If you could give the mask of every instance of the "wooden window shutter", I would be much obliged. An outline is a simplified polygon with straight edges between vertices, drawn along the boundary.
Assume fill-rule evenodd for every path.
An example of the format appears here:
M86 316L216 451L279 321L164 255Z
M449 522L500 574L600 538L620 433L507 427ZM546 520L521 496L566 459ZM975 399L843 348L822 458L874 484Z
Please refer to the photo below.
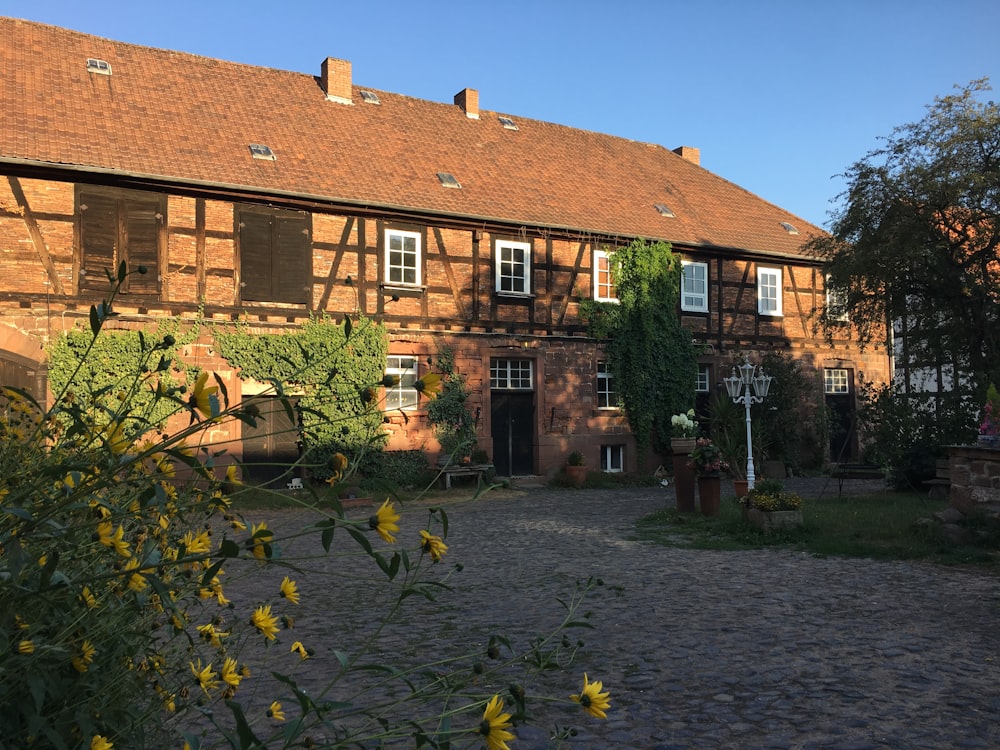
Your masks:
M284 215L276 218L276 251L273 255L274 300L279 302L292 303L308 303L312 268L310 231L307 218L300 215Z
M240 213L240 251L241 299L251 301L272 301L271 221L267 214L244 212Z
M125 285L125 290L131 293L146 294L157 294L159 290L159 201L144 201L129 199L124 201L125 217L125 240L127 268L130 273ZM145 274L138 274L139 265L147 269Z
M116 272L116 256L115 251L118 239L117 203L113 198L96 193L81 192L79 197L80 211L81 273L79 279L79 293L95 293L103 297L110 289L107 275L109 271L113 277Z

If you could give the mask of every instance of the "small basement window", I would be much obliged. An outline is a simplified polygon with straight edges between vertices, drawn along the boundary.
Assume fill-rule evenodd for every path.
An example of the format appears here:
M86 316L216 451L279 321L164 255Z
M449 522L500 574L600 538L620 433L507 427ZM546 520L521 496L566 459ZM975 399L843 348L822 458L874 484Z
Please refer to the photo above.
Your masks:
M380 101L379 97L374 93L370 91L365 90L361 90L360 93L362 100L367 103L372 104L379 105Z
M273 152L267 145L259 144L249 144L249 149L254 159L268 160L272 161L276 160L276 156Z
M112 73L110 64L106 61L89 57L87 60L87 71L93 73L111 76Z
M443 187L460 189L461 185L455 177L449 173L438 172L437 175Z
M499 121L505 129L518 131L519 128L510 117L502 116L498 116Z

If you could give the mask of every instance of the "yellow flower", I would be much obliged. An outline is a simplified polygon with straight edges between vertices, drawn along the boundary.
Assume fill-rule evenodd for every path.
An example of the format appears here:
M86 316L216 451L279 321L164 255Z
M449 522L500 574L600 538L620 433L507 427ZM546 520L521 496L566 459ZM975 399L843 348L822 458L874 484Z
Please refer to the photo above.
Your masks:
M120 524L115 531L112 523L109 521L103 521L98 524L97 528L98 536L100 543L107 547L113 547L120 556L126 557L130 554L129 543L124 540L124 529Z
M32 640L28 639L23 639L25 640L21 640L18 646L18 652L25 655L34 653L35 647Z
M421 549L428 554L433 562L439 562L446 552L448 548L440 536L433 535L424 530L420 530L421 544Z
M332 472L331 477L326 481L331 485L340 480L348 467L349 463L347 458L344 454L337 452L329 460Z
M237 687L243 678L238 669L236 660L230 657L226 657L223 666L221 674L222 680L227 684L233 687Z
M414 383L414 388L421 394L428 398L435 398L440 391L441 387L441 377L438 373L430 372Z
M90 664L93 660L96 650L89 640L84 640L80 648L80 653L75 656L71 659L72 666L80 673L85 673L88 669Z
M227 467L226 474L226 481L231 484L236 485L241 484L239 476L237 464L231 464Z
M369 520L370 528L376 531L381 536L383 540L390 544L395 542L394 533L398 532L399 528L398 523L400 516L393 508L388 498Z
M300 595L297 589L297 584L288 577L286 575L280 585L280 595L285 598L290 602L294 604L299 604L300 600Z
M502 712L504 707L503 701L498 695L494 695L487 705L478 731L484 738L488 750L510 750L506 742L516 739L515 735L507 730L511 725L510 720L511 714Z
M251 531L251 540L247 542L248 547L252 550L253 556L261 560L266 559L270 556L270 540L273 539L273 533L267 527L266 521L259 524L252 524Z
M219 685L219 681L216 679L217 673L212 670L212 663L202 666L201 659L197 659L197 664L190 662L189 664L192 672L200 686L208 696L210 691Z
M93 608L97 606L96 599L95 597L88 587L84 586L81 592L80 598L86 607Z
M215 648L221 648L221 637L227 637L230 633L217 630L211 622L205 625L197 626L197 630L201 633L203 639Z
M270 605L263 605L256 608L251 619L251 623L269 640L275 640L276 635L279 630L277 617L272 615Z
M113 743L101 735L95 735L92 739L90 745L90 750L113 750Z
M590 682L585 672L583 688L579 695L570 695L571 700L581 705L587 713L596 718L606 719L606 712L610 707L609 692L602 692L603 686L601 681Z
M130 445L129 440L124 436L123 424L118 420L108 424L104 431L103 435L106 445L116 454L122 454Z
M139 569L140 561L136 558L131 558L125 565L125 571L135 571L130 576L128 582L128 588L136 592L142 592L148 586L148 582L146 578Z
M282 703L275 701L271 703L266 715L278 721L285 721L285 715L282 709Z
M189 400L189 406L200 413L207 419L217 419L220 412L219 402L217 394L219 386L206 386L209 373L203 370L197 379Z
M209 551L211 546L208 530L204 530L197 534L189 531L182 538L181 543L185 545L188 554L201 554Z
M302 660L308 659L310 655L308 651L300 641L295 641L291 647L290 652L297 653Z

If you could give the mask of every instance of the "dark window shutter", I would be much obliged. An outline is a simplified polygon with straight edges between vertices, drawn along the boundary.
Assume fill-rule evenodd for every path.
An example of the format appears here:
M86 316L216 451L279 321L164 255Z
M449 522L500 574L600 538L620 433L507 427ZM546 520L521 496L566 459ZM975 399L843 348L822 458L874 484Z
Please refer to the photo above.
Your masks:
M281 216L276 219L277 225L277 249L274 255L275 301L290 303L309 303L309 290L311 286L311 240L307 220L301 216Z
M126 258L129 276L125 287L129 293L148 294L156 294L159 290L159 278L158 247L159 225L157 217L159 206L159 202L142 202L128 199L124 203L126 214ZM146 266L146 274L138 274L138 266Z
M118 236L117 206L115 200L106 196L94 193L81 193L80 198L82 269L79 281L80 293L93 292L103 296L110 290L107 273L116 274L115 252Z
M272 301L271 221L269 215L247 212L241 212L240 217L240 243L241 299L251 301Z

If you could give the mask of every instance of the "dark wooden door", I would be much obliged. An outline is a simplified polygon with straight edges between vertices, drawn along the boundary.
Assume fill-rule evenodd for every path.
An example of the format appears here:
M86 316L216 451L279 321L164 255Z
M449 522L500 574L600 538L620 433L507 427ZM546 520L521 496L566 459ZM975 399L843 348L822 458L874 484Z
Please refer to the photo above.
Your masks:
M493 457L496 473L500 476L520 476L534 474L534 453L533 449L534 427L534 392L519 392L491 391L491 402Z
M249 482L261 485L283 486L294 473L289 473L289 468L299 459L300 449L297 411L294 399L285 399L293 408L290 416L280 397L253 397L251 402L261 411L255 428L243 423L242 429L243 459Z

